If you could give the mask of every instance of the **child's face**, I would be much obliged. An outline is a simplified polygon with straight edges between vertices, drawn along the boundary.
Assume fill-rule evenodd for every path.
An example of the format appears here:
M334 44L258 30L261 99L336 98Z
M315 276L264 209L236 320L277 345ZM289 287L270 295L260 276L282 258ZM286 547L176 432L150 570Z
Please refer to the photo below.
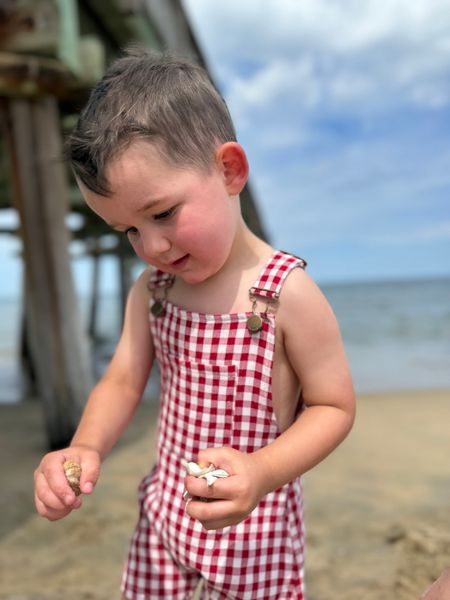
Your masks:
M97 194L79 184L87 205L115 230L126 232L137 255L144 261L164 271L177 275L188 283L199 283L217 273L224 265L231 252L240 220L240 212L238 198L229 194L222 169L216 164L208 174L191 168L176 168L166 161L152 144L141 140L136 140L107 166L106 175L112 195L105 197Z

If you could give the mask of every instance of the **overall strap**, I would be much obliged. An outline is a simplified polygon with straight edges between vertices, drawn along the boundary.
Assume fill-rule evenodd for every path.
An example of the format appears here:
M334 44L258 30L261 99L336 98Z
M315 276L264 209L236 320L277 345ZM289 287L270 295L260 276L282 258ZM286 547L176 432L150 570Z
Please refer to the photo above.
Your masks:
M172 287L174 279L174 275L168 273L157 269L151 269L149 275L147 286L150 291Z
M173 284L175 279L174 275L162 271L157 269L152 269L147 282L147 289L151 292L152 300L150 310L153 316L157 318L165 316L166 311L166 305L168 290Z
M266 299L269 303L277 301L280 295L283 284L289 273L295 268L300 268L304 269L307 265L306 261L299 257L282 251L276 251L271 257L254 285L250 288L249 292L250 298L254 298L258 297Z

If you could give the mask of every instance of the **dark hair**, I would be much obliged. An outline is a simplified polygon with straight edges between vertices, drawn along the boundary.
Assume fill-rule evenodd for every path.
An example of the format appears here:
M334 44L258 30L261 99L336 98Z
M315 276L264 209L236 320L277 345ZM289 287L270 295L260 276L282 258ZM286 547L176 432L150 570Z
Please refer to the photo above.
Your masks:
M66 154L78 179L92 191L105 196L111 194L105 175L105 167L110 160L137 138L146 139L155 144L166 159L176 166L190 166L208 171L213 163L215 149L222 143L236 140L235 130L225 102L211 82L205 70L198 65L184 59L135 47L127 50L126 55L116 60L93 90L67 143Z

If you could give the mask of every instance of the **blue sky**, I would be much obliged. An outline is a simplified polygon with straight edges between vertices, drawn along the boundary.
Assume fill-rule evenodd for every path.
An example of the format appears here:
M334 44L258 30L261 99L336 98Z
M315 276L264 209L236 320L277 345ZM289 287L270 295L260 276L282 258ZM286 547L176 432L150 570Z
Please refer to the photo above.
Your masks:
M216 81L228 103L236 125L239 140L246 149L251 167L251 185L264 222L273 244L308 259L310 272L319 282L450 275L450 0L231 0L216 2L209 0L183 0L195 32ZM0 235L0 296L19 293L21 276L16 242ZM76 269L79 290L87 290L89 264L79 259ZM104 274L105 282L115 280L114 265L109 263ZM0 225L14 219L13 214L0 215Z
M310 271L320 281L433 276L450 272L450 1L433 0L257 0L214 2L207 0L183 0L213 75L230 107L241 143L246 147L251 167L251 184L266 227L274 245L302 255L310 262Z

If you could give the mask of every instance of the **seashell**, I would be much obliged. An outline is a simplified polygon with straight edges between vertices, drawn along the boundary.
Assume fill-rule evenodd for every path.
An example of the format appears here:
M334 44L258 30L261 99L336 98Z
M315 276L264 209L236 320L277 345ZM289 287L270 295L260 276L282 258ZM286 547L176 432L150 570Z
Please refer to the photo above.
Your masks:
M191 461L182 460L181 462L184 467L188 473L188 474L192 475L196 477L202 477L208 473L209 473L215 469L215 466L212 464L206 467L202 467L196 463Z
M81 467L77 462L70 460L64 461L63 468L69 485L74 492L77 497L81 494L80 486L79 488L81 473Z
M218 478L225 478L229 476L228 472L222 469L214 469L214 470L210 472L205 474L203 477L206 479L208 486L212 486Z
M196 477L206 479L208 486L212 486L218 478L224 478L229 476L229 473L223 469L217 469L214 464L210 464L209 466L205 467L201 467L196 463L191 461L181 460L182 464L188 473Z

